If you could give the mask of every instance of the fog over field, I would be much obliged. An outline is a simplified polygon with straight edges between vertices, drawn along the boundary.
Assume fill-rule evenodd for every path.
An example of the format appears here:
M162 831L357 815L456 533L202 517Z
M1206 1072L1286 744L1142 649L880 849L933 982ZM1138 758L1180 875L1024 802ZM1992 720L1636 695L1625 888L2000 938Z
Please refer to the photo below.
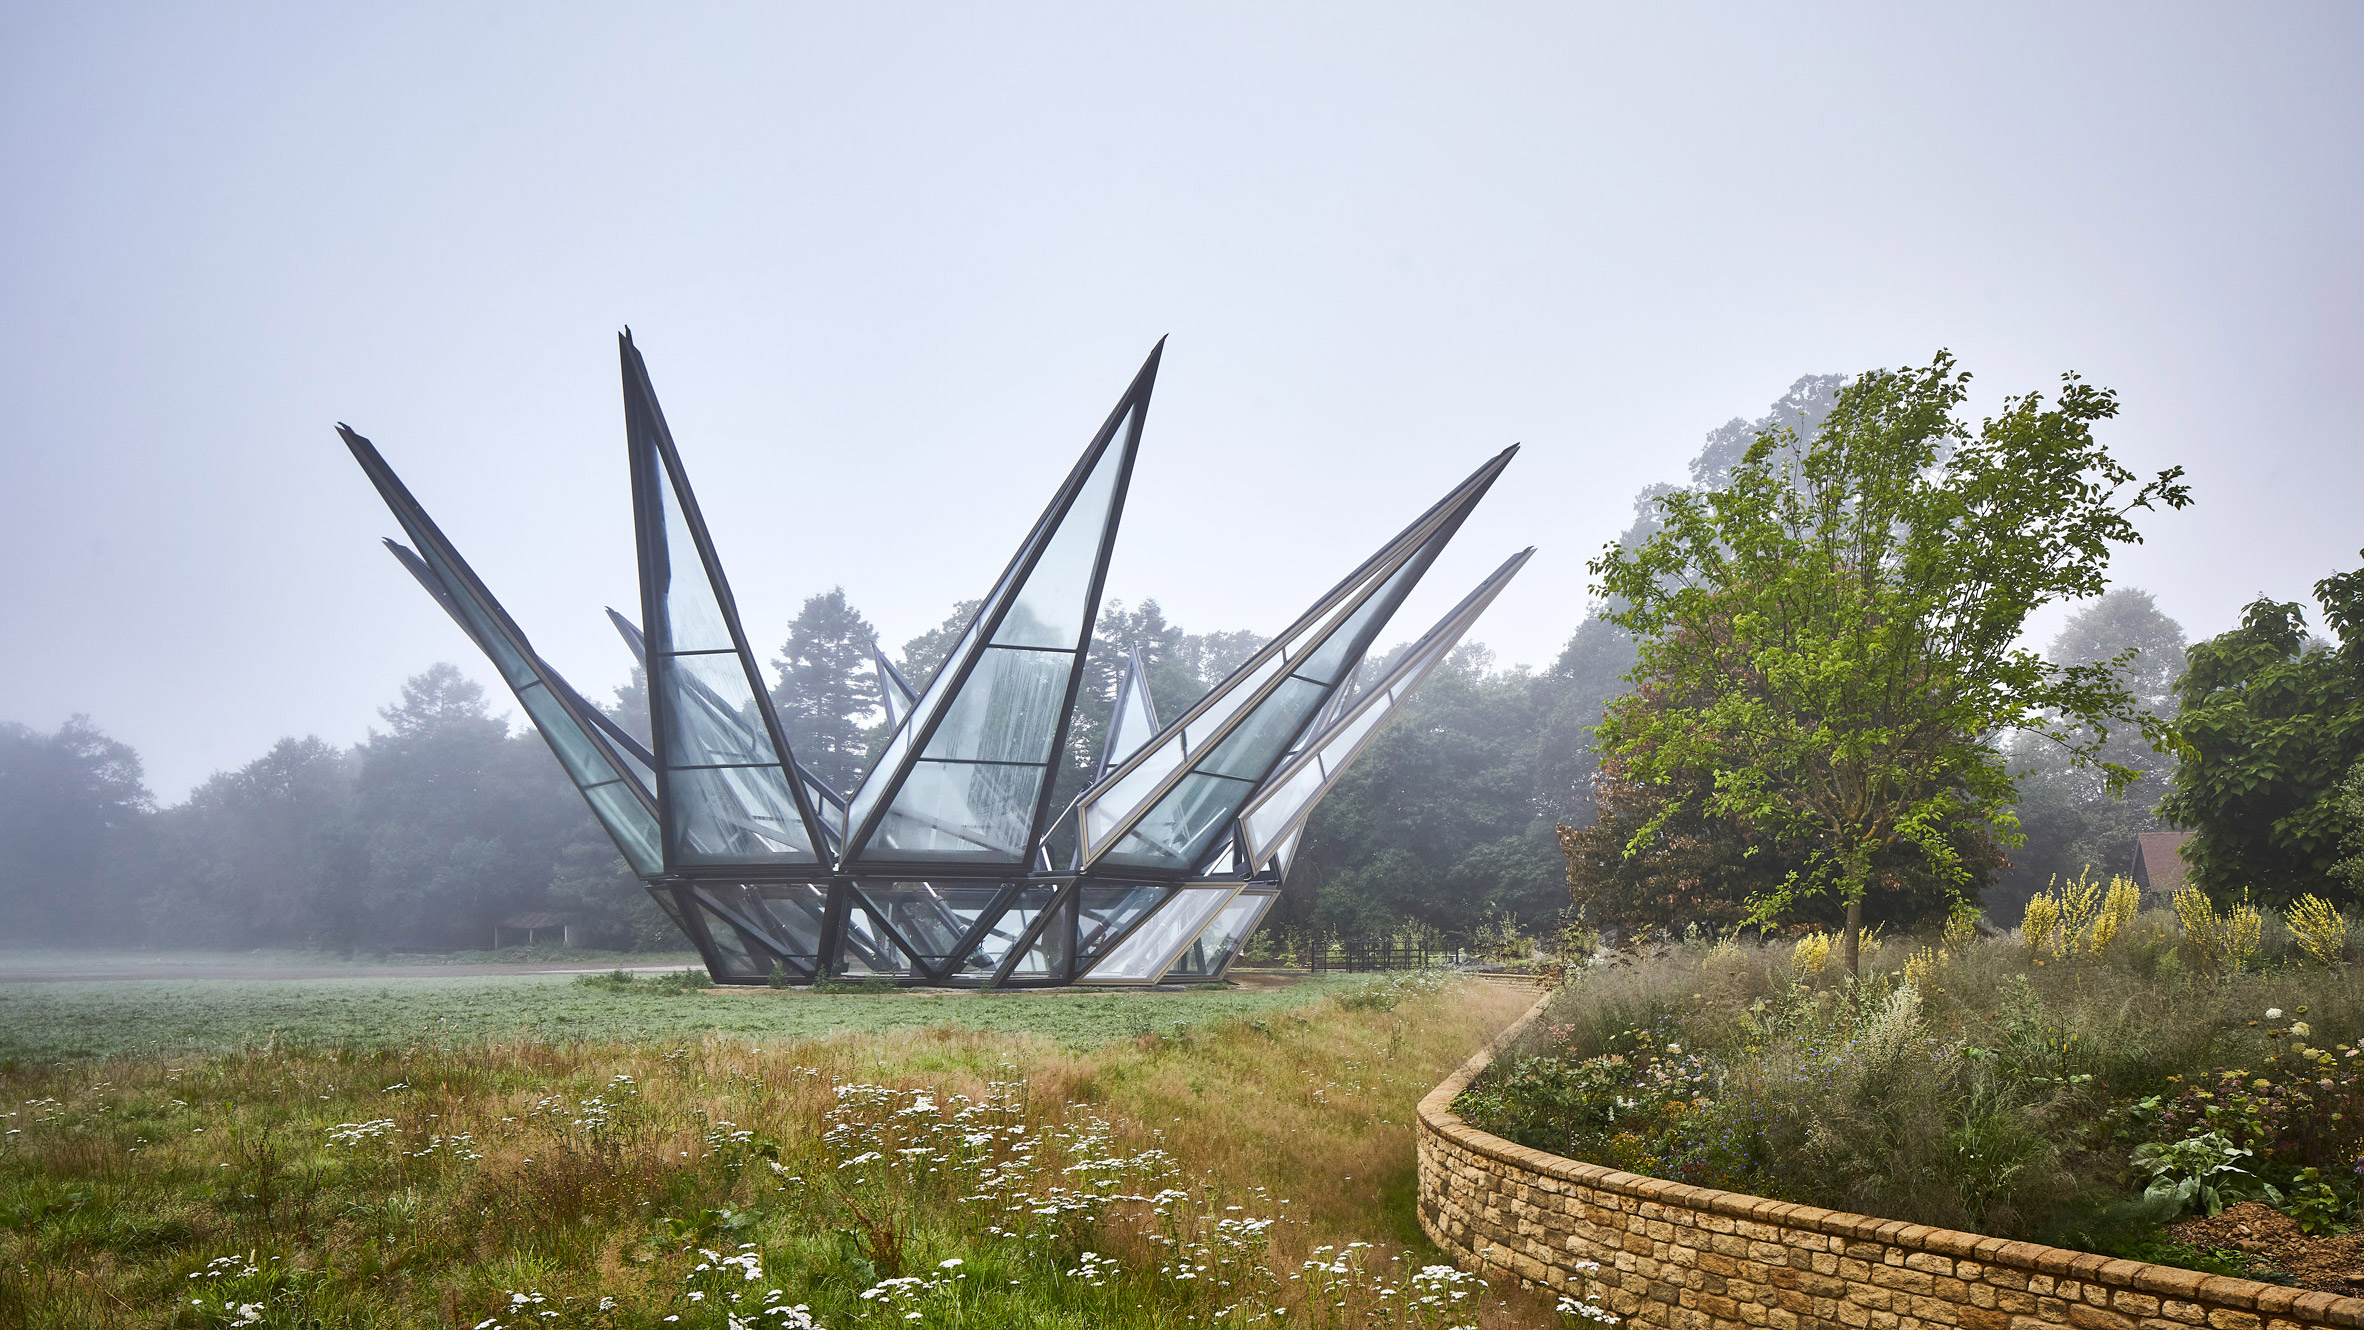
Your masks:
M2364 464L2348 385L2364 343L2357 242L2364 21L2352 7L1703 7L1665 14L1560 7L651 9L568 6L358 10L16 7L0 18L0 447L0 602L16 649L0 655L0 717L48 731L77 711L138 750L163 802L292 734L356 742L405 680L441 659L496 681L375 542L393 526L330 432L340 419L374 438L557 664L601 697L629 671L599 607L635 603L613 335L628 323L648 357L760 648L810 595L836 586L896 644L980 592L1153 342L1171 335L1109 592L1198 631L1271 630L1477 461L1513 441L1525 452L1400 622L1407 636L1514 548L1542 553L1476 632L1505 661L1549 665L1585 612L1584 560L1627 525L1640 486L1677 480L1708 429L1759 413L1798 377L1959 355L1992 400L2075 371L2124 394L2111 443L2136 471L2188 466L2197 506L2155 519L2117 571L2198 637L2220 630L2258 593L2290 600L2355 556Z

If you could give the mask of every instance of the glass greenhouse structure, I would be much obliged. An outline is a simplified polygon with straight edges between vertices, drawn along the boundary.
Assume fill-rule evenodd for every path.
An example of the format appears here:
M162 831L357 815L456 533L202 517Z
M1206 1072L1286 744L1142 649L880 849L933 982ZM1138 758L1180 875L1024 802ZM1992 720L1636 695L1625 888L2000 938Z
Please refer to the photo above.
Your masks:
M649 732L638 735L577 693L552 668L366 438L340 425L342 437L404 531L388 548L494 664L632 870L724 983L881 976L915 986L1143 985L1220 978L1276 900L1311 812L1342 771L1522 567L1532 549L1513 555L1406 649L1367 664L1374 640L1517 451L1496 455L1344 576L1235 671L1170 720L1152 705L1138 656L1125 669L1091 780L1062 807L1053 799L1163 346L1154 349L988 591L934 677L915 685L877 656L890 736L854 789L833 789L795 760L640 353L627 332L620 337L626 442L638 552L640 619L608 612L647 674Z

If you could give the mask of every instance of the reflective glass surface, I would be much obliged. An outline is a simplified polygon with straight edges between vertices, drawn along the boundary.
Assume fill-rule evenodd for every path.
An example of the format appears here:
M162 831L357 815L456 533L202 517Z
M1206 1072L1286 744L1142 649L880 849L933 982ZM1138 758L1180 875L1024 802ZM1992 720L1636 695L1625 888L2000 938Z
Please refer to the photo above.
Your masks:
M719 967L711 976L717 979L753 980L767 977L771 966L759 962L735 927L702 903L696 906L714 950L707 958L710 966Z
M1099 796L1085 804L1083 811L1092 846L1097 849L1114 826L1151 794L1159 783L1181 763L1184 755L1179 734L1168 737L1142 759L1140 764Z
M1352 612L1298 663L1293 672L1324 683L1334 682L1352 661L1359 659L1371 635L1388 619L1415 578L1413 569L1426 566L1416 556L1394 571L1364 603Z
M1133 415L1129 411L1077 494L1068 512L1017 593L994 636L994 644L1075 649L1084 631L1094 572L1106 533L1117 480L1126 456L1125 441Z
M1047 761L1074 661L1073 652L989 648L982 653L973 671L949 707L924 753L925 758L1037 763Z
M955 981L965 977L973 980L987 977L998 967L1017 941L1049 905L1058 890L1052 884L1033 884L1022 889L1008 909L991 925L986 934L955 966L948 978ZM1024 972L1026 963L1022 961L1013 971L1013 976ZM1065 932L1060 928L1058 946L1065 947Z
M1145 681L1134 662L1129 665L1123 691L1111 720L1102 761L1102 771L1113 770L1153 738L1158 727L1152 711L1152 703Z
M999 864L1022 859L1046 768L1039 766L922 761L914 763L895 802L882 820L867 857L897 859L982 860Z
M1194 866L1254 788L1250 782L1195 771L1178 782L1109 853L1106 860L1113 864L1159 870L1185 871Z
M784 777L777 766L674 769L669 773L667 792L670 829L674 837L674 862L688 864L779 862L810 862L813 858Z
M1253 857L1257 857L1321 791L1324 780L1318 764L1309 763L1288 779L1273 793L1246 813L1242 821Z
M1011 982L1064 980L1077 913L1075 902L1071 901L1057 911L1013 967L1009 978Z
M1250 934L1263 914L1277 898L1277 893L1252 893L1243 891L1224 906L1206 928L1176 960L1165 976L1169 980L1182 977L1211 978L1221 974Z
M670 766L773 764L777 760L739 656L735 653L675 656L670 659L670 695L676 704L667 708L669 750L665 756Z
M859 977L867 976L910 977L917 969L908 954L891 940L873 917L857 903L848 909L844 931L842 973Z
M791 954L804 957L818 957L820 936L825 921L826 890L817 884L769 884L747 889L749 897L759 903L761 911L756 917L772 925L773 934Z
M1133 931L1084 977L1086 982L1117 982L1150 983L1159 978L1175 955L1204 929L1219 908L1234 894L1234 888L1184 888L1172 894L1154 915Z
M682 505L662 456L653 459L663 526L664 556L658 570L663 579L658 588L670 630L662 649L674 651L730 650L735 647L718 599L704 569Z
M1294 742L1327 695L1327 686L1292 677L1285 680L1206 755L1199 760L1198 770L1255 781L1261 780L1287 747Z
M584 796L637 875L654 876L664 869L659 827L655 814L619 781L583 789Z
M1077 949L1081 965L1087 967L1109 948L1125 931L1169 894L1168 888L1148 885L1088 884L1078 889L1079 915Z
M999 885L917 883L865 884L857 888L919 954L920 958L933 964L947 959L974 923L999 895Z

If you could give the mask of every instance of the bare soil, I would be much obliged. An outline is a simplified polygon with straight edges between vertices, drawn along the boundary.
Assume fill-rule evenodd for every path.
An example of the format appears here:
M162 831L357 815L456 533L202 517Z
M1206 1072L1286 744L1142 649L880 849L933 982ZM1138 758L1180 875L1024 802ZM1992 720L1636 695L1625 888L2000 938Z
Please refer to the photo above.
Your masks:
M2259 1202L2245 1201L2226 1208L2217 1217L2193 1217L2170 1225L2168 1230L2177 1240L2199 1249L2233 1249L2252 1254L2260 1263L2288 1275L2294 1284L2308 1289L2353 1295L2364 1293L2364 1232L2314 1237L2304 1234L2295 1220Z

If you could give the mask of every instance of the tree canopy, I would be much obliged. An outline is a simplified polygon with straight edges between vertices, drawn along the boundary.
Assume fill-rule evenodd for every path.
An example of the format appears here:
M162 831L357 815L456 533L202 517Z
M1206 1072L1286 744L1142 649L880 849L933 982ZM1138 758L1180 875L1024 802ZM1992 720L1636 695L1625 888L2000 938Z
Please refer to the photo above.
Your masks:
M2111 548L2140 539L2131 511L2190 502L2178 468L2141 483L2094 437L2092 425L2117 413L2115 396L2067 375L2055 402L2035 393L2012 398L1974 430L1960 415L1970 378L1943 352L1926 368L1865 373L1845 386L1810 442L1781 427L1759 436L1719 488L1671 492L1657 500L1662 529L1634 549L1612 546L1590 565L1609 612L1640 644L1639 691L1613 703L1601 737L1638 779L1671 795L1663 811L1628 844L1637 851L1686 806L1737 819L1756 832L1802 846L1803 863L1754 903L1753 918L1772 921L1823 892L1846 904L1851 963L1876 859L1902 846L1939 879L1963 885L1972 875L1953 833L1967 815L2009 835L2013 781L1986 736L2011 727L2043 735L2121 784L2136 774L2100 756L2110 725L2148 724L2121 676L2105 666L2057 665L2018 644L2028 614L2048 602L2101 595Z
M2262 903L2278 905L2310 892L2350 901L2358 899L2356 884L2333 875L2349 831L2338 787L2364 760L2364 569L2326 578L2315 586L2316 599L2338 645L2309 640L2299 604L2261 599L2245 608L2240 626L2189 648L2190 668L2175 688L2182 710L2176 729L2186 747L2160 814L2197 834L2183 849L2194 883L2220 896L2252 891Z

